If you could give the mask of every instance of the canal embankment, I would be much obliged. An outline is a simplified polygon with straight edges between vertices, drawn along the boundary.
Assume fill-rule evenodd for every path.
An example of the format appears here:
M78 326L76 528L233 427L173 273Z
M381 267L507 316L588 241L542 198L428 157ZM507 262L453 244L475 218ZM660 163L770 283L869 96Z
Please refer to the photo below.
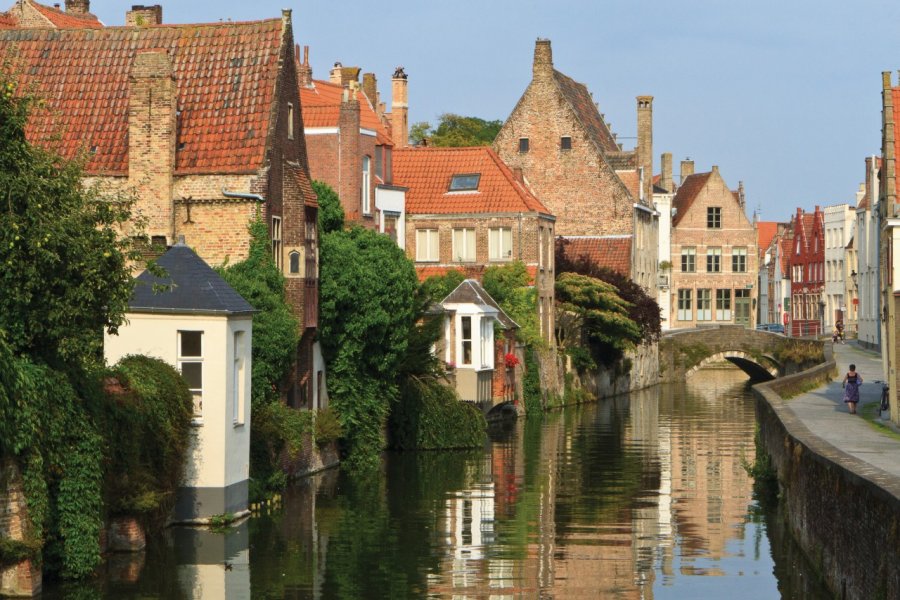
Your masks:
M829 588L837 598L848 599L900 598L900 460L900 441L874 429L859 416L850 415L843 401L838 368L844 369L853 362L865 381L861 390L861 405L877 402L880 396L881 363L877 356L850 345L826 345L824 362L803 372L754 386L761 440L777 472L785 519L798 542Z

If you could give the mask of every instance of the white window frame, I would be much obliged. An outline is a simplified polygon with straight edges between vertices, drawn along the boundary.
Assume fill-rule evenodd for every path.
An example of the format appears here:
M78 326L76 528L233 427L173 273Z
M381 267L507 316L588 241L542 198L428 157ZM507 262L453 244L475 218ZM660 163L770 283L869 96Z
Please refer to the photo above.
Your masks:
M242 330L233 332L233 342L232 411L233 425L239 426L244 424L245 403L246 365L245 332Z
M416 262L438 262L440 253L439 236L439 230L435 228L422 228L416 230Z
M707 262L706 269L708 273L722 273L722 251L721 247L707 247ZM710 268L712 261L718 268L714 270ZM710 257L715 260L710 261Z
M294 107L292 102L287 104L288 109L287 120L287 132L289 141L294 139Z
M193 422L196 424L202 424L203 420L203 366L205 350L204 332L196 330L178 330L177 337L176 359L178 371L183 374L183 366L189 364L200 364L200 387L188 387L191 393L193 404ZM183 353L183 340L184 334L199 334L200 348L199 355L189 355Z
M692 247L681 247L681 272L690 273L696 273L696 247L690 246ZM686 261L692 268L688 269L684 269Z
M748 268L747 261L747 247L736 247L732 249L732 271L738 273L746 273ZM743 266L739 269L736 269L735 266Z
M493 343L494 339L493 330L493 319L481 317L480 322L480 334L481 332L480 349L481 353L480 362L483 369L490 369L494 367L494 360Z
M712 290L708 288L700 288L696 290L697 302L696 321L712 321Z
M508 227L489 228L489 261L507 261L512 260L512 229Z
M272 216L272 249L273 259L277 268L281 271L283 268L282 223L282 218L278 216Z
M677 319L680 321L693 321L693 309L692 304L693 294L693 290L689 288L682 288L678 290L677 301Z
M461 227L452 229L452 255L451 260L454 262L475 262L477 249L476 246L476 232L475 228L469 227Z
M474 358L475 347L473 338L475 327L475 317L468 315L461 315L459 319L459 353L458 358L459 365L466 366L470 366L474 364ZM465 323L468 322L469 326L468 337L465 337ZM468 362L466 362L466 344L468 344L469 351Z
M362 159L361 199L362 214L371 216L371 157L364 155Z
M732 289L716 289L716 296L715 300L716 304L715 311L717 321L732 321L732 311L731 307L732 303ZM727 298L727 307L721 301ZM722 294L727 292L727 296Z

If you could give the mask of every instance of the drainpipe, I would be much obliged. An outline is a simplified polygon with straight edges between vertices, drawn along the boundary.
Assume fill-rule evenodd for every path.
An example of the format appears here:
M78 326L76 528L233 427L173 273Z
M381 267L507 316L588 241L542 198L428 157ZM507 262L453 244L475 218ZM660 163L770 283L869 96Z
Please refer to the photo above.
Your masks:
M523 215L520 211L518 214L518 258L521 262L522 258L522 221ZM539 239L539 245L541 242Z
M239 198L252 200L256 200L257 202L264 203L265 199L261 195L255 194L229 191L222 187L221 193L226 197L233 198Z

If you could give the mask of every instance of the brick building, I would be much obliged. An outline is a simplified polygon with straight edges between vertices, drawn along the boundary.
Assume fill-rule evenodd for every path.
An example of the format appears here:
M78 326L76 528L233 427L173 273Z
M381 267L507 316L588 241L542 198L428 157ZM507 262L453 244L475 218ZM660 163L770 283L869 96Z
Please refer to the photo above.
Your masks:
M281 18L254 22L155 26L152 9L133 26L92 29L34 29L0 30L0 46L17 56L12 66L23 88L31 89L45 101L45 107L33 114L26 131L31 141L57 150L66 158L83 157L87 185L96 184L104 194L134 198L134 213L146 222L143 231L157 244L170 246L181 235L203 260L214 265L245 258L249 245L248 223L259 214L269 227L274 260L286 277L286 293L302 328L296 368L284 390L293 406L315 406L325 368L314 359L318 304L316 197L310 185L301 116L290 11L283 11Z
M89 0L65 0L65 11L60 10L58 3L52 7L43 5L31 0L16 0L15 4L6 13L0 13L0 29L25 28L100 28L104 25L89 11Z
M900 196L900 179L897 175L897 158L900 153L900 85L893 85L891 72L882 72L882 151L879 181L878 223L880 228L880 246L879 251L882 330L882 355L884 363L884 371L890 387L890 415L893 423L900 423L900 411L898 407L898 365L900 334L897 329L900 324L900 260L900 208L897 203Z
M820 335L824 332L823 325L825 321L825 303L824 299L825 271L824 214L817 205L812 213L807 213L799 208L792 220L793 237L788 259L790 267L791 291L791 314L790 335L795 336Z
M851 283L856 291L857 307L857 337L859 344L869 349L881 351L881 305L879 262L879 217L877 208L879 188L878 183L878 172L882 164L878 156L866 157L866 172L863 195L856 207L856 235L855 244L857 251L856 278L851 277Z
M774 284L775 265L777 256L777 234L779 230L779 223L770 221L760 221L756 220L758 260L759 273L758 278L757 324L770 324L775 323L780 324L780 320L776 320L775 309L777 295Z
M538 39L535 46L532 79L496 138L494 148L509 168L521 173L534 192L557 218L556 235L566 237L577 236L583 239L625 239L629 247L629 275L652 295L656 294L658 255L657 241L658 229L657 215L651 205L652 141L652 96L637 96L638 145L634 151L623 151L605 118L599 112L587 87L554 69L550 41Z
M400 148L406 145L407 135L405 126L398 126L407 123L407 76L401 67L394 72L392 82L392 113L386 113L378 91L375 74L364 73L361 87L359 81L360 67L343 67L336 62L327 81L313 79L307 47L304 47L303 62L298 65L305 136L312 178L329 184L339 195L348 221L385 232L402 245L404 237L404 190L393 184L393 159L394 135ZM392 130L395 120L398 127Z
M538 307L542 335L550 344L554 340L554 217L529 188L508 168L494 151L487 147L453 148L422 147L398 149L394 152L394 170L396 181L407 188L407 210L406 253L414 261L420 280L455 269L462 271L470 278L479 279L488 266L505 264L514 260L522 261L534 279L538 297Z
M753 327L756 323L756 313L758 266L757 234L754 224L746 217L743 185L736 191L729 190L716 165L707 173L693 173L693 161L683 161L681 183L673 200L672 241L671 255L673 259L671 291L672 297L671 328L690 328L698 325L729 323Z

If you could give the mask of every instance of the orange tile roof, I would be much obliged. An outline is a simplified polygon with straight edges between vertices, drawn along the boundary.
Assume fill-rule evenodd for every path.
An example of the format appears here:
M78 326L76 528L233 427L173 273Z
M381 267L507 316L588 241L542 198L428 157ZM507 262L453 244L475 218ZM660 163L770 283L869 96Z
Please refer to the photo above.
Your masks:
M172 62L180 110L176 156L176 174L207 173L253 173L263 165L285 28L281 19L244 23L224 23L136 28L0 30L0 46L16 52L20 65L20 84L31 87L46 101L47 115L34 114L27 131L30 140L56 149L69 159L90 148L94 150L86 160L86 171L91 174L125 175L128 171L128 78L135 54L143 50L166 49Z
M16 27L16 22L13 17L5 13L0 13L0 29L12 29Z
M300 93L304 124L304 128L317 127L337 127L339 123L339 117L343 91L343 87L328 81L313 80L313 87L300 86ZM367 96L360 90L357 94L360 107L360 127L374 131L379 139L379 144L390 143L390 136L385 125L377 115Z
M712 172L690 174L679 187L673 201L673 207L677 210L671 224L676 227L688 211L699 193L705 186Z
M576 117L584 128L588 138L597 148L601 152L618 152L618 145L600 114L596 105L590 93L585 85L577 82L560 72L554 70L554 78L563 96L574 112Z
M393 155L394 184L409 188L406 194L406 211L410 214L505 213L513 212L536 212L549 215L550 212L512 172L490 147L447 148L437 147L395 149ZM448 192L453 174L480 174L478 190L469 192Z
M28 1L39 13L50 21L52 25L58 28L102 28L103 24L99 21L95 15L89 13L85 14L80 14L63 11L57 8L46 6L32 1Z
M567 257L571 260L586 258L592 263L602 267L606 267L627 277L631 276L631 264L632 236L605 236L563 237L564 242L562 246Z
M757 224L758 244L758 248L762 256L767 251L773 239L777 233L778 227L778 223L776 222L759 221Z

